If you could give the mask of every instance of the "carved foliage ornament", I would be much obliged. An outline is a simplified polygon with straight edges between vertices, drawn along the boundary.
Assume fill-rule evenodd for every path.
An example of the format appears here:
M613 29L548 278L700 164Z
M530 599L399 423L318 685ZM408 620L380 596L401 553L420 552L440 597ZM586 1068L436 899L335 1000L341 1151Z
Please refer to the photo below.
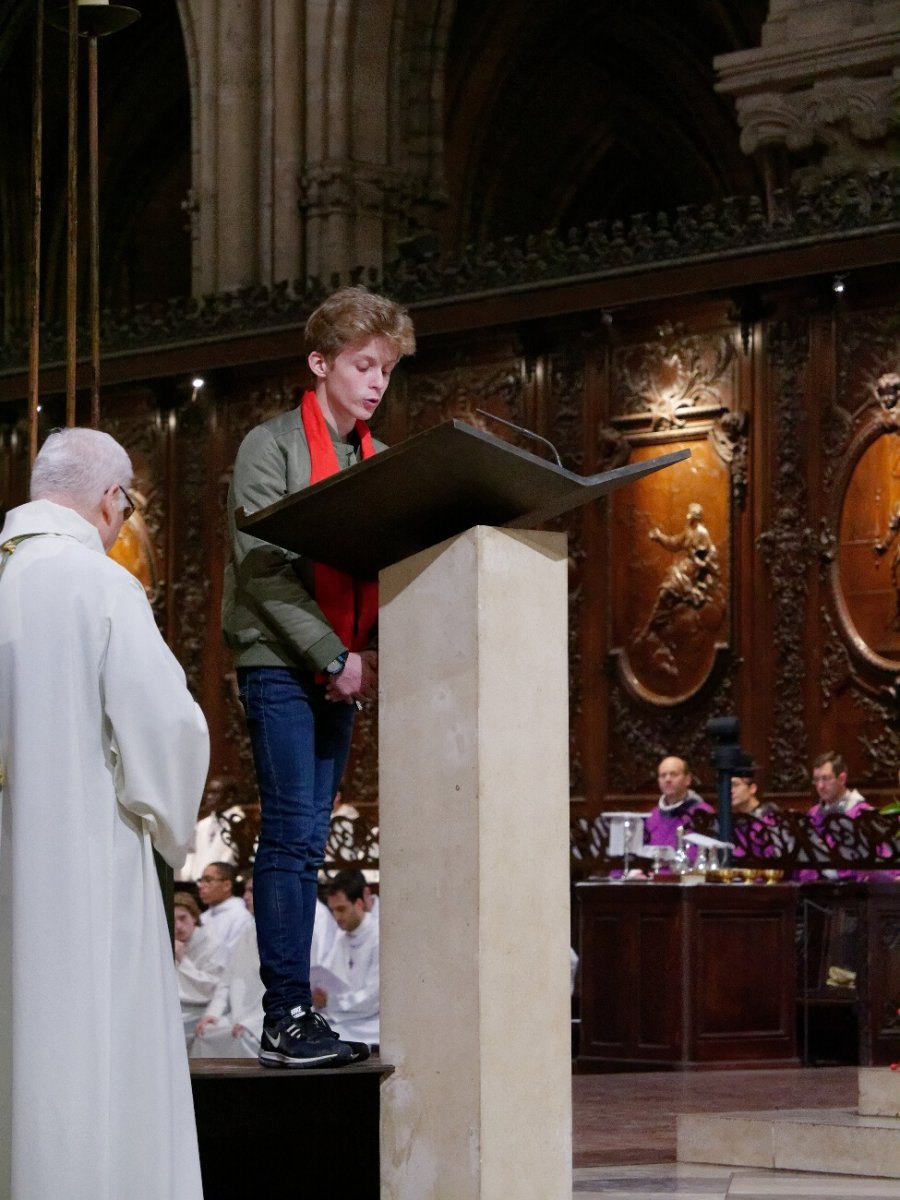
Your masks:
M875 869L890 867L900 861L900 818L895 814L885 814L874 811L863 811L852 817L845 814L828 814L818 821L811 820L805 813L785 810L767 813L764 818L742 815L735 815L733 834L737 850L736 861L750 865L769 865L775 859L783 869L811 868L820 870ZM693 827L699 832L715 834L716 814L704 812L693 817Z
M647 418L651 431L683 429L691 416L718 412L722 407L722 384L736 351L730 339L686 335L682 327L668 323L659 327L657 342L623 348L614 355L615 386L613 399L614 411L619 414Z
M714 422L709 431L709 440L721 461L730 468L732 500L739 509L745 505L748 484L749 434L750 415L745 411L736 411L724 410Z
M610 691L612 746L610 757L611 790L632 793L640 791L648 777L654 775L658 762L675 748L693 764L702 763L709 753L709 737L705 724L711 716L723 716L734 712L735 661L723 656L721 672L712 674L702 710L690 704L651 710L636 698L620 679L614 681ZM695 774L695 787L699 777Z
M494 412L511 421L522 425L522 374L514 365L499 365L495 363L483 366L459 365L447 371L416 375L407 410L410 424L409 435L454 418L461 418L476 427L498 434L497 427L489 423L475 411L479 408Z
M742 128L741 149L751 155L764 146L782 145L792 152L818 145L826 146L826 154L817 168L805 170L803 177L812 181L853 171L898 165L897 150L883 143L878 154L873 144L886 140L896 111L896 82L889 76L878 78L844 77L818 80L808 89L782 93L769 92L739 98L737 102L738 119Z
M636 265L666 263L728 251L786 245L839 232L897 225L900 220L900 170L895 168L858 177L825 180L799 198L782 188L773 193L771 216L759 196L729 197L716 204L682 206L672 215L661 213L651 225L644 214L625 221L597 222L561 234L551 230L526 240L511 238L490 246L469 247L449 258L432 252L419 259L402 258L389 265L383 276L372 266L350 271L348 280L294 279L196 298L186 297L103 314L101 338L105 353L207 343L210 338L293 326L300 330L309 314L339 282L365 283L408 304L429 298L442 299L493 290L499 292L537 280L544 282L608 273L630 273ZM0 369L26 370L28 359L28 331L24 326L12 330L0 348ZM65 362L66 337L62 324L41 328L41 361L46 366ZM82 330L78 353L88 355L87 332Z
M770 326L766 345L773 370L776 401L773 424L773 523L758 539L758 549L770 573L774 651L773 660L776 666L769 762L770 787L784 792L807 783L804 765L808 758L808 732L805 717L805 680L807 665L803 642L803 615L807 604L809 568L818 558L819 540L807 521L808 501L805 469L807 432L802 382L808 356L809 342L807 321L799 318Z

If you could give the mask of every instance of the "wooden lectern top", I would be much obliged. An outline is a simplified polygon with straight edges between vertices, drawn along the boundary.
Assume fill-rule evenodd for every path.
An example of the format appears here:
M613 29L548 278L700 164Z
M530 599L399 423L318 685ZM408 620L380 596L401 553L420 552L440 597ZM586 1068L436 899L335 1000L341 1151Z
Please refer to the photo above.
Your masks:
M687 448L591 476L580 476L454 418L255 513L235 512L239 530L362 578L375 577L381 569L478 525L531 528L691 455Z

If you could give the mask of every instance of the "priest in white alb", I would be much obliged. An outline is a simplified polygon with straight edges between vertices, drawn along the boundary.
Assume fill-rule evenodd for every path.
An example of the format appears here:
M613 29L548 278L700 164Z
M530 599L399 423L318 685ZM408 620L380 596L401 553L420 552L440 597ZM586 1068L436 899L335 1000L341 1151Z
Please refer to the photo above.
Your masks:
M184 674L159 633L141 584L106 555L129 513L132 469L127 453L111 437L96 430L69 429L50 434L33 465L30 502L10 511L0 534L0 899L0 1196L26 1200L78 1197L113 1200L202 1200L192 1099L170 939L152 852L154 846L171 866L179 866L191 836L207 771L209 748L205 719L187 689Z

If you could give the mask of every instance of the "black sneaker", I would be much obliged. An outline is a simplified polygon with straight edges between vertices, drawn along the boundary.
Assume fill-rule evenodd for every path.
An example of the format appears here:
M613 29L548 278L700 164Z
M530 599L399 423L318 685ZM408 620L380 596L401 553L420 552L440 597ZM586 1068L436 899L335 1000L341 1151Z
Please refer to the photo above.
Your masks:
M310 1017L321 1031L321 1037L329 1037L333 1039L339 1039L338 1044L342 1047L349 1048L350 1054L349 1063L362 1062L370 1056L370 1046L366 1043L341 1039L339 1033L333 1030L321 1014L312 1011Z
M350 1058L342 1057L339 1064L331 1065L342 1065L346 1063L354 1063L363 1061L370 1056L370 1046L366 1043L345 1040L340 1038L339 1033L332 1029L325 1018L320 1014L314 1011L308 1011L307 1016L309 1023L315 1026L316 1031L314 1035L325 1039L334 1039L340 1047L350 1049Z
M261 1065L294 1068L339 1066L361 1061L369 1055L369 1048L365 1044L339 1041L339 1036L318 1013L297 1006L285 1017L274 1025L264 1027L258 1057Z

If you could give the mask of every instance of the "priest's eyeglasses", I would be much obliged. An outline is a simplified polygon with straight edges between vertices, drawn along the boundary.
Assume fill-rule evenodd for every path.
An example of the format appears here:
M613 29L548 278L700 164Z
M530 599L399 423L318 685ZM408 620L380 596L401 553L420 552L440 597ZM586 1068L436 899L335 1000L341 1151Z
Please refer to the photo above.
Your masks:
M125 499L126 503L122 510L122 515L123 523L129 520L136 510L136 505L134 500L122 485L118 485L121 492Z

